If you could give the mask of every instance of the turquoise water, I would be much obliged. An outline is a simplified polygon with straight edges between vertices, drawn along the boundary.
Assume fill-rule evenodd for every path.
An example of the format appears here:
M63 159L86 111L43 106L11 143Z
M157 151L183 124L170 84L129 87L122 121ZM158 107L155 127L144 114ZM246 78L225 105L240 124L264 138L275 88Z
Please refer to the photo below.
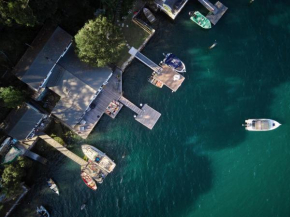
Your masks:
M187 68L186 79L180 89L174 94L168 88L159 89L146 82L152 71L135 59L124 73L124 96L136 104L146 103L163 114L152 132L134 120L132 111L124 108L114 121L105 116L86 142L93 145L107 153L117 164L116 169L106 179L95 193L84 185L79 177L80 167L54 151L49 158L54 162L48 167L38 171L41 174L29 194L21 203L13 216L31 216L37 205L42 204L46 206L53 216L120 217L258 217L290 217L290 106L289 102L290 90L289 62L290 4L280 0L256 1L250 5L247 0L222 0L224 4L230 8L218 24L208 31L202 29L189 20L188 12L194 10L206 13L205 9L197 2L190 1L174 23L163 14L157 16L160 21L155 35L142 52L157 63L161 60L163 52L173 52L184 61ZM272 118L283 124L277 130L269 132L246 132L241 125L248 118ZM60 197L55 196L45 185L45 176L52 176L60 187ZM81 156L80 144L74 144L73 151ZM80 207L84 201L88 202L86 210L81 212ZM207 49L215 40L219 43L213 50Z

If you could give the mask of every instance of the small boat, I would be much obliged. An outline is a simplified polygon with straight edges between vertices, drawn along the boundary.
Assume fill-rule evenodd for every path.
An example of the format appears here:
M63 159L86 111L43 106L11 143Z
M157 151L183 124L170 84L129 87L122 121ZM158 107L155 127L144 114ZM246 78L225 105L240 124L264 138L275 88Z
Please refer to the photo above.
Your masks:
M165 57L163 61L162 60L160 64L165 64L172 68L173 69L177 72L181 73L186 72L186 68L184 63L178 58L173 54L171 53L164 54L163 52L163 54Z
M163 87L163 83L156 79L155 80L154 73L148 80L150 83L159 88L162 88Z
M81 168L83 172L87 172L85 173L90 174L91 178L93 178L97 183L102 184L104 179L105 178L107 174L106 172L101 170L101 169L95 161L93 161L89 160L89 163Z
M85 155L92 161L96 162L99 166L107 172L109 173L112 172L116 165L106 154L102 152L98 149L92 146L88 145L82 145L82 150Z
M46 209L41 205L41 206L36 208L38 209L36 210L38 215L42 217L50 217L50 215Z
M50 178L47 182L47 183L50 188L51 189L57 194L59 195L59 190L57 186L54 181Z
M211 27L211 23L209 19L202 15L199 11L194 11L196 12L189 12L190 18L190 19L201 27L205 29L210 29Z
M97 188L97 186L95 182L86 172L82 171L81 176L82 179L87 186L93 190L96 190Z
M245 120L245 124L241 125L246 127L245 128L245 129L251 131L268 131L273 130L279 127L281 124L274 120L268 119L247 119L249 120Z
M151 23L152 23L157 19L155 17L149 9L145 8L143 8L143 12L146 17L149 21Z
M84 203L83 205L82 203L81 210L85 209L86 205L86 203Z

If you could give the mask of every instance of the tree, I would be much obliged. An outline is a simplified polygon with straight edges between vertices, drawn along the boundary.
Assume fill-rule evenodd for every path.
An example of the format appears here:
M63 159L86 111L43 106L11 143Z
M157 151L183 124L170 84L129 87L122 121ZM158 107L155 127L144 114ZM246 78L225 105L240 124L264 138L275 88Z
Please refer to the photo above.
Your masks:
M94 20L89 20L89 22L85 24L85 26L79 31L75 37L76 48L76 52L78 56L82 61L90 64L94 66L101 67L108 65L106 64L114 63L117 59L121 51L125 44L123 38L121 34L118 30L117 27L107 20L107 17L100 16Z
M12 164L6 165L2 175L2 179L1 182L2 186L6 191L5 193L11 196L12 195L16 194L20 189L21 186L20 186L22 178L25 176L25 170L21 168L19 164L17 163Z
M32 10L29 5L29 0L1 0L0 3L0 21L5 24L8 25L12 25L14 21L18 24L29 26L33 26L35 25L37 21L35 16L34 15Z
M0 90L0 97L4 102L5 106L9 108L15 108L23 103L26 99L26 95L21 91L16 89L11 86L7 87L1 87Z

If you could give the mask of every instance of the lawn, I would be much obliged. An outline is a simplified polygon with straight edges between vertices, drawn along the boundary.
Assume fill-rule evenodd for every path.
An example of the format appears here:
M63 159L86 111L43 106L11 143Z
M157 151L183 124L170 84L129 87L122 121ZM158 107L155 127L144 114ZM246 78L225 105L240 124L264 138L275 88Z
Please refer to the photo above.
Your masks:
M150 35L140 27L132 21L133 14L129 14L126 19L127 20L121 20L121 21L117 23L121 26L123 25L125 27L120 27L127 44L131 47L133 46L134 47L138 49ZM129 59L130 55L129 52L128 54L129 49L126 45L121 52L120 54L120 58L117 64L118 67L121 67L123 63L124 63ZM128 24L128 28L127 26Z

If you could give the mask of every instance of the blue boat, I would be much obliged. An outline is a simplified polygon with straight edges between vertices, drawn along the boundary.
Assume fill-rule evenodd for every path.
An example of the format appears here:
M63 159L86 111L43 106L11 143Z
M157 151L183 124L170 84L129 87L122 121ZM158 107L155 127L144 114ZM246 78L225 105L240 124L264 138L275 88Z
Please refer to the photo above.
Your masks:
M167 65L173 69L177 72L182 73L186 72L186 68L184 63L178 58L173 54L171 53L167 53L169 54L163 54L165 57L163 61L160 63L163 63Z

